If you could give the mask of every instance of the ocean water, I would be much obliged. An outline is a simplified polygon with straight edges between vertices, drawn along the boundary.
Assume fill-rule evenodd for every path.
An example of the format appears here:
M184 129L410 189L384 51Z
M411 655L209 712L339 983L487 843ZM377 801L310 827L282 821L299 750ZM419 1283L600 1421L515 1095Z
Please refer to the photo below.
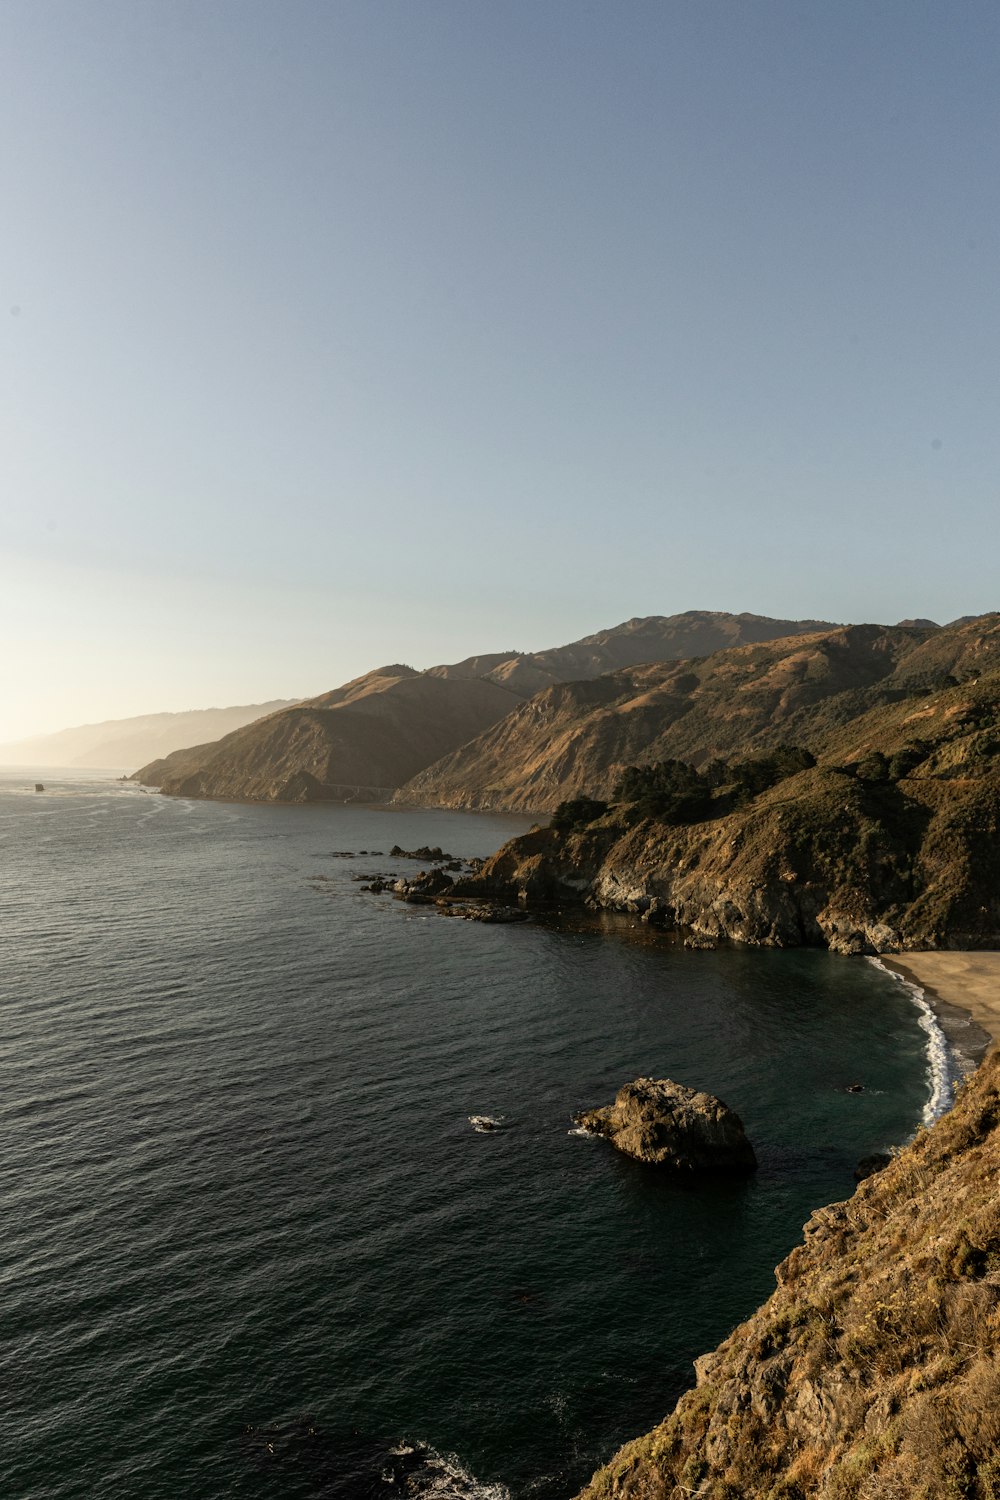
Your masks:
M858 1158L911 1136L930 1097L926 1020L901 984L864 961L815 952L685 951L633 924L563 916L508 928L462 922L361 892L353 874L419 867L382 856L334 857L334 853L436 843L461 856L489 854L525 820L351 807L259 807L174 800L80 773L39 772L47 791L33 793L34 774L0 773L0 1205L0 1424L4 1452L0 1493L21 1500L155 1500L399 1495L569 1497L617 1444L660 1419L690 1380L690 1363L770 1293L774 1271L814 1206L850 1194ZM711 1089L741 1113L761 1163L752 1181L682 1188L570 1129L573 1110L609 1101L621 1083L644 1072ZM502 1130L477 1134L473 1114L503 1116Z

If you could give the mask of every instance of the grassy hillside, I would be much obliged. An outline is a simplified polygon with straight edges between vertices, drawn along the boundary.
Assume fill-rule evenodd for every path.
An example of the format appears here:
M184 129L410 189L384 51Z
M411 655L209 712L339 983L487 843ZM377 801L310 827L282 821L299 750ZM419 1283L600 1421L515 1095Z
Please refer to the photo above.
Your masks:
M289 801L309 801L349 797L353 785L369 790L396 787L424 764L508 713L514 699L508 691L484 680L448 680L416 673L409 667L392 666L369 673L340 689L272 715L213 744L179 752L139 771L138 780L178 795Z
M876 706L906 703L948 683L1000 666L1000 616L991 615L950 628L853 626L723 650L700 660L624 669L591 681L561 684L536 695L503 721L421 773L400 792L400 799L428 805L550 812L561 800L582 795L609 797L625 765L675 758L702 764L718 756L762 752L781 742L822 747L830 734Z
M850 719L879 698L879 686L890 678L905 655L925 640L925 632L873 626L847 628L729 649L698 660L625 669L590 681L561 684L536 695L501 723L419 775L401 791L400 798L430 805L546 810L574 795L608 796L625 765L678 757L698 764L725 753L748 752Z
M655 1430L629 1444L587 1485L580 1500L813 1500L996 1500L1000 1493L1000 1135L1000 1056L994 1052L964 1089L955 1108L876 1175L864 1180L850 1200L818 1210L805 1227L805 1241L776 1269L778 1287L771 1299L714 1351L696 1362L697 1384Z
M831 622L782 620L750 614L692 610L672 616L637 617L564 646L528 653L513 652L471 657L455 665L429 669L438 675L484 675L527 698L559 682L588 680L625 667L702 656L727 648L817 630L827 631L836 628Z

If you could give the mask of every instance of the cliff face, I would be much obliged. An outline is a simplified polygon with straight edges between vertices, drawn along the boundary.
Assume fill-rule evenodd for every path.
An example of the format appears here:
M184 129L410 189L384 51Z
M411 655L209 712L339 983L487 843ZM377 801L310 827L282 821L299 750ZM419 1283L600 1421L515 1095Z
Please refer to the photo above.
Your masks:
M1000 1067L995 1051L961 1093L954 1109L877 1174L861 1183L851 1200L821 1209L806 1223L804 1240L776 1270L778 1287L771 1299L714 1351L696 1362L697 1384L655 1430L625 1446L582 1492L581 1500L844 1500L992 1500L1000 1495Z
M505 845L465 888L530 903L574 897L608 908L639 913L647 923L685 928L706 941L722 938L773 946L816 944L847 952L881 952L924 947L995 947L1000 937L1000 671L963 685L881 707L829 733L818 765L783 780L733 811L722 797L718 815L681 825L640 817L627 805L620 806L578 831L543 828ZM893 780L883 763L906 751L917 760ZM869 779L872 755L882 755L882 779Z

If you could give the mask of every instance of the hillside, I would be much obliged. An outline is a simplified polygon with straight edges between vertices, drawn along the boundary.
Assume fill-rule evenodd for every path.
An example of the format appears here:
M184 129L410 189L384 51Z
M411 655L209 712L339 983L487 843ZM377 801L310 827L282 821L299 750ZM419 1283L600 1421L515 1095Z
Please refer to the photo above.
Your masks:
M878 1173L862 1182L851 1199L816 1211L805 1227L804 1240L776 1270L777 1289L769 1301L715 1350L696 1361L697 1384L655 1430L625 1446L585 1489L579 1500L841 1500L996 1500L1000 1488L1000 1056L994 1051L961 1093L955 1108Z
M531 653L497 653L469 658L457 664L432 668L431 673L448 676L484 676L527 697L557 683L589 680L621 668L707 655L724 649L812 631L825 631L835 628L830 622L781 620L750 614L692 610L671 616L637 617L564 646Z
M384 667L298 706L292 717L270 718L252 734L228 738L218 746L197 743L143 766L136 778L171 793L270 800L320 800L344 795L343 786L356 786L381 797L505 717L527 695L565 675L590 677L610 669L727 641L766 639L802 628L802 623L753 616L692 611L682 615L635 619L575 643L530 656L500 651L419 672L407 666ZM334 719L322 716L333 709L351 711Z
M753 794L754 768L713 767L712 782L693 776L694 803L676 813L650 805L650 798L624 799L601 815L601 801L567 826L542 828L502 847L467 891L532 901L573 898L641 914L646 921L687 930L696 942L726 938L766 945L818 944L848 952L894 951L911 947L1000 947L1000 667L957 686L913 692L827 730L814 741L817 764L782 775Z
M266 703L226 708L153 714L80 726L0 746L0 763L45 767L86 767L106 769L131 768L196 742L212 741L261 717L291 705L296 700L274 700Z
M904 699L944 682L948 676L966 677L1000 662L1000 616L990 616L942 629L931 625L842 627L719 651L700 660L624 669L590 681L562 684L543 690L473 742L426 769L399 792L399 800L425 805L549 812L561 801L581 794L608 798L624 766L675 757L701 764L718 756L762 751L783 741L811 745L875 705Z
M444 679L414 672L410 667L392 666L374 671L338 689L271 715L212 744L182 750L141 769L135 779L178 795L273 801L310 801L380 796L409 778L415 771L508 713L516 699L506 690L484 679Z

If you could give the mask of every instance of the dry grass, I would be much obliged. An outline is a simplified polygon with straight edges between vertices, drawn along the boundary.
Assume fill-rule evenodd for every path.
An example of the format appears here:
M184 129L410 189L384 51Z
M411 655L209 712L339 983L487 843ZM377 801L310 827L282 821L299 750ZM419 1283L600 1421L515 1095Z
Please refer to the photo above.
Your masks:
M847 1205L818 1213L807 1227L806 1242L786 1261L775 1296L719 1348L706 1385L687 1395L655 1434L630 1446L627 1467L604 1470L586 1495L656 1500L905 1500L1000 1500L1000 1054L994 1053L962 1093L954 1110L878 1175L865 1181Z

